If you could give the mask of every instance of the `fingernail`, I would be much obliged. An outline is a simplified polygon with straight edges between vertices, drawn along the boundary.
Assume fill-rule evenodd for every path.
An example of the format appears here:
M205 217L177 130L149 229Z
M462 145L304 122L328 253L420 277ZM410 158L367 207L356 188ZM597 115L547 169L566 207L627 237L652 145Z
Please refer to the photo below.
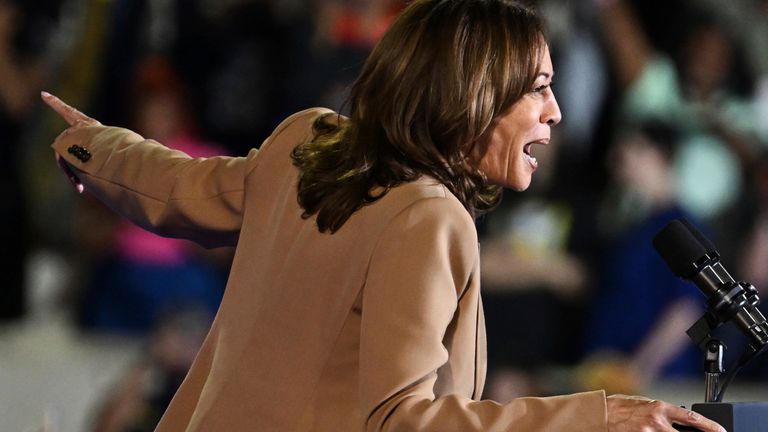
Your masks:
M41 96L46 97L50 97L51 95L51 94L45 91L41 91Z

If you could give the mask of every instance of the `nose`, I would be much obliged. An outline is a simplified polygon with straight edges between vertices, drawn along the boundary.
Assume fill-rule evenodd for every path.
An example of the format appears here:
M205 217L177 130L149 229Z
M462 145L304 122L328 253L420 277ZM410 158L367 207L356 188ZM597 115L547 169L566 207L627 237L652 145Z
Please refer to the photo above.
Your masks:
M555 97L553 93L547 102L545 108L542 113L541 121L549 125L550 126L554 126L560 122L562 118L562 115Z

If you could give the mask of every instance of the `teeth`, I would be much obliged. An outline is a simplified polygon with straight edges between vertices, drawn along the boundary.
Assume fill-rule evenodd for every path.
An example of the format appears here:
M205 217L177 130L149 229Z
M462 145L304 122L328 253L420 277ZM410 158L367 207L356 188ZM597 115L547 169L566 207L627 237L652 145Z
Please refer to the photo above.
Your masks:
M530 165L531 165L535 168L537 168L538 164L538 163L535 157L531 156L532 155L525 154L526 159L528 160Z

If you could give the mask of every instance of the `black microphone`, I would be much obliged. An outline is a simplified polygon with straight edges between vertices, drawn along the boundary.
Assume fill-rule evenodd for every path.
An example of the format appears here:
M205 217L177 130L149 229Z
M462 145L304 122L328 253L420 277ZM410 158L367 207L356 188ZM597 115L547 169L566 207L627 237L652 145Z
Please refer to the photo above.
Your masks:
M720 256L713 243L684 218L671 222L654 237L653 244L656 250L677 277L693 281L708 298L709 311L721 324L733 320L739 328L750 339L750 346L754 351L759 351L768 344L768 324L764 316L757 308L759 301L757 289L749 283L735 281L720 262Z

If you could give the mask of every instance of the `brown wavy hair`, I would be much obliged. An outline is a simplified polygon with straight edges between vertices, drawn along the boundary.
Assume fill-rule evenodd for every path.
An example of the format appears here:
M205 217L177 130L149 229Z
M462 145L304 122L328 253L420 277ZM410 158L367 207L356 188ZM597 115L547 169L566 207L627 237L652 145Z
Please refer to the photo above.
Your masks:
M496 116L503 113L531 89L539 69L545 38L542 20L530 9L511 0L416 0L406 8L371 53L347 100L351 115L348 119L335 114L322 115L314 122L315 138L295 148L292 154L293 162L300 170L298 200L306 218L316 214L320 232L336 232L356 210L379 199L391 188L427 174L441 182L460 200L471 215L476 217L496 206L500 202L501 188L490 184L468 156ZM378 187L382 188L380 194L371 192Z

